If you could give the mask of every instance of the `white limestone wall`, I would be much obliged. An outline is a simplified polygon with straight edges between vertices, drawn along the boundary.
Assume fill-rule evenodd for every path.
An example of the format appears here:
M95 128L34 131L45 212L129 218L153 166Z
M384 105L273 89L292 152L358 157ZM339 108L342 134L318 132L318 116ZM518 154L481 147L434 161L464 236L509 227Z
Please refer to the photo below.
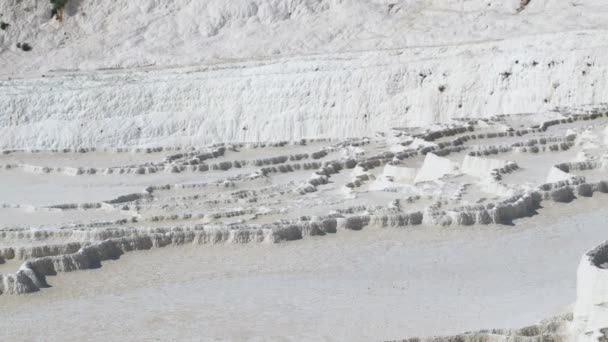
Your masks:
M386 164L383 169L382 175L380 176L388 177L395 182L409 184L413 183L415 179L419 169L404 166L400 165L396 165Z
M50 18L51 3L40 0L3 0L0 4L2 20L12 25L0 35L0 75L18 76L25 73L55 70L92 70L102 68L122 68L148 66L162 67L197 64L224 59L255 59L272 56L330 53L427 46L453 46L512 38L580 30L605 29L608 25L604 19L608 8L604 0L584 0L574 4L559 0L533 0L523 12L517 12L521 0L488 1L484 0L205 0L174 0L169 3L161 0L101 1L69 0L64 21L60 23ZM23 52L16 46L16 42L28 42L34 49L30 52ZM545 48L550 39L529 45L529 49ZM563 38L552 42L558 46L566 42ZM597 32L597 39L602 39L602 32Z
M463 160L462 167L462 172L478 177L485 179L491 178L492 172L493 170L502 168L510 162L503 160L488 158L467 155Z
M574 311L574 317L572 327L575 338L577 342L596 342L601 335L600 329L608 329L608 269L599 267L592 262L589 255L584 255L580 263L577 273L577 299ZM608 249L608 242L603 244L603 249Z
M0 81L0 149L23 148L62 148L124 146L191 146L226 141L274 141L316 137L333 138L369 135L395 127L422 126L437 122L447 122L454 117L487 117L497 114L547 111L559 106L576 107L584 104L608 102L607 66L596 57L605 53L603 49L590 49L584 52L564 51L540 55L522 49L508 52L492 52L501 44L488 44L481 48L458 48L443 53L437 48L438 58L415 60L412 53L380 52L298 59L286 59L164 71L112 72L92 75L82 74ZM587 60L588 54L595 63L594 75L587 78L578 77ZM500 74L507 69L514 73L504 81ZM558 61L557 66L546 66L552 60ZM432 74L423 81L420 74ZM535 59L539 63L535 68L531 64Z
M588 0L577 6L554 0L534 0L526 11L516 14L519 0L488 3L480 0L405 0L388 2L379 0L257 0L253 1L179 0L170 3L154 0L120 2L72 1L68 7L66 20L61 24L50 20L48 2L32 0L9 0L0 2L0 14L11 26L0 34L0 149L148 146L191 146L217 142L294 140L311 137L336 138L369 135L395 127L422 126L464 117L484 118L499 114L533 113L608 102L608 78L604 29L608 24L601 13L608 13L608 5L602 0ZM30 42L34 49L27 53L16 48L16 42Z
M431 181L437 180L441 178L446 175L455 173L458 169L458 165L447 158L440 157L432 153L428 153L425 158L422 166L418 172L414 181L416 183L426 182Z
M575 178L576 178L576 176L572 174L565 172L560 169L556 167L551 167L549 171L547 176L546 183L554 183L562 181L569 181Z

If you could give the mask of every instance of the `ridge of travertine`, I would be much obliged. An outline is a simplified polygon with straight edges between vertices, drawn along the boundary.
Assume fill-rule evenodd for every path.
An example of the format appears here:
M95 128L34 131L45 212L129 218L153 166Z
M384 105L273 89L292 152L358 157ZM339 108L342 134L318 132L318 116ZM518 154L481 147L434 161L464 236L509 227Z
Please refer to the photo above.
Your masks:
M486 1L418 0L396 1L356 0L257 0L253 1L179 0L167 7L163 2L138 0L122 4L86 1L68 7L66 18L60 24L49 17L49 4L32 0L9 0L0 4L2 19L12 25L0 34L0 74L8 74L0 83L0 149L48 149L118 147L185 147L227 142L298 140L302 138L341 138L371 135L398 127L420 127L461 118L487 118L499 114L544 113L561 108L608 103L604 35L608 26L598 13L608 12L605 1L588 0L576 5L557 0L535 0L518 13L519 0L492 2L490 12ZM35 49L25 53L14 46L18 42L29 41ZM425 33L428 26L446 33ZM225 56L211 57L211 51L223 51ZM404 29L404 22L421 30ZM278 31L269 41L268 30ZM253 42L261 48L248 49ZM195 48L205 53L192 53Z
M0 227L0 264L21 264L13 273L0 274L0 295L25 295L48 287L53 275L98 268L129 253L171 246L222 244L284 243L302 239L330 238L347 230L433 226L511 225L540 213L543 206L565 206L580 198L602 199L608 191L607 118L608 89L605 35L608 6L604 0L511 0L496 2L476 0L183 0L135 0L127 2L69 1L62 22L51 18L48 1L8 0L0 2L0 169L3 192L20 196L1 196L0 209L7 222ZM520 329L496 329L405 341L437 341L608 342L608 241L582 256L577 273L577 297L573 313ZM61 185L45 189L56 180Z

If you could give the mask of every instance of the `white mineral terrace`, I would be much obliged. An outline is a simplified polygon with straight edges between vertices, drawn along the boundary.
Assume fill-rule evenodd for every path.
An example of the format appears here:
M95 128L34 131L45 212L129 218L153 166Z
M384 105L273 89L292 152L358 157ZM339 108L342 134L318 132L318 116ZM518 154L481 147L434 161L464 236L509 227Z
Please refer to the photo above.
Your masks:
M44 321L69 320L73 313L111 296L124 296L135 305L131 308L102 307L87 316L89 320L116 311L128 316L139 312L144 296L182 302L201 294L198 305L216 309L226 300L227 309L211 318L193 309L193 317L205 321L200 336L236 339L267 336L264 329L277 329L277 335L298 339L330 338L333 334L340 339L394 338L448 334L494 326L507 329L458 335L473 339L489 334L498 338L518 336L565 339L575 335L592 342L606 327L606 247L599 247L583 259L575 279L575 257L598 242L604 228L608 187L606 151L608 114L596 109L586 113L527 117L528 126L514 126L512 116L466 121L429 130L400 129L366 138L339 140L303 140L296 142L224 144L200 148L124 148L41 150L5 150L0 157L1 208L0 257L2 316L11 336L40 337L38 330L23 334L24 315L32 315ZM336 315L351 297L361 314L328 330L289 329L292 320L313 320L312 313L327 310ZM253 314L258 305L269 307L257 326L229 333L221 328L233 313ZM146 303L147 317L130 323L142 331L166 309ZM44 303L60 308L50 313L30 311ZM554 316L558 317L523 330L511 329ZM49 336L59 340L74 337L57 331ZM565 314L576 299L575 316ZM291 311L277 322L277 313ZM573 290L578 280L578 300ZM292 275L290 269L305 269ZM147 280L157 284L148 289Z
M59 0L0 0L0 341L377 341L438 342L608 342L608 1L602 0Z

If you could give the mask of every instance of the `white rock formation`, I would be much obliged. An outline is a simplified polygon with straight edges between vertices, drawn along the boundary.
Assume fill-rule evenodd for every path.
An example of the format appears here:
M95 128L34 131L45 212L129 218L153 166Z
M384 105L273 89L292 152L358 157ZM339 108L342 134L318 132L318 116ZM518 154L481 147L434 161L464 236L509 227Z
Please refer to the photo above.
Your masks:
M329 138L368 135L396 127L421 126L463 117L488 117L498 114L544 112L559 107L576 107L608 101L603 27L608 25L600 14L608 11L603 0L589 0L577 5L555 0L534 0L524 11L517 13L519 0L493 2L489 12L487 1L403 0L389 4L374 0L317 1L258 0L254 1L180 0L168 4L159 1L137 0L122 4L86 1L70 4L63 24L50 19L48 2L29 0L11 0L0 3L0 13L11 26L0 34L0 73L19 80L0 80L0 148L59 148L117 146L188 146L230 141L273 141L317 137ZM29 42L34 50L25 53L14 46L18 42ZM201 65L197 67L157 70L163 66ZM103 68L115 70L89 73ZM555 33L546 27L560 27Z
M485 179L492 178L492 174L494 170L503 168L509 164L508 161L496 159L473 156L468 155L464 158L461 169L463 173L473 175L480 178Z
M0 8L0 263L22 262L21 266L0 274L0 295L31 293L49 286L47 276L100 267L128 252L170 246L215 244L280 243L309 238L315 239L378 227L390 227L429 226L511 225L537 214L540 206L563 206L584 196L586 201L605 200L608 184L603 178L606 170L608 75L606 36L608 5L605 0L228 0L194 0L68 1L63 22L51 18L49 0L2 0ZM517 330L494 330L432 341L506 341L511 342L608 341L608 242L583 257L578 272L578 298L571 323L561 318Z
M414 183L419 183L437 180L449 174L453 174L454 172L458 170L458 165L450 160L446 158L437 156L433 153L427 153L422 166L418 172L414 181Z
M604 341L608 336L608 241L584 255L580 263L577 273L577 298L574 310L574 317L572 325L572 331L577 342L589 342Z
M548 174L546 181L548 183L553 183L563 181L570 181L576 178L576 176L569 173L565 172L560 169L556 167L551 167Z
M413 183L416 178L418 171L416 168L408 167L404 165L398 164L394 165L389 163L385 165L383 169L382 176L388 178L392 181L396 182L409 184Z

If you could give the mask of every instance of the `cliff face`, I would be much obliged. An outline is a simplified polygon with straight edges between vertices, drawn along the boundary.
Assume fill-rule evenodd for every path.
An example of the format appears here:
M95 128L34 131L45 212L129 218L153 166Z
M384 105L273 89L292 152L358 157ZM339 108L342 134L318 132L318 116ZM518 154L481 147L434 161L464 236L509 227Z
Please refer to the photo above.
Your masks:
M493 114L543 112L559 107L575 107L608 102L607 65L601 57L606 51L590 43L585 51L554 50L551 54L526 48L525 38L518 47L508 47L512 42L488 43L445 50L441 48L328 55L225 64L174 70L151 70L64 74L0 82L0 148L66 148L112 146L184 146L236 141L276 141L315 137L334 138L370 135L396 127L421 126L463 117L489 117ZM584 36L573 34L569 38L583 40ZM501 74L506 71L513 73L507 78Z
M30 0L5 0L0 5L0 20L11 25L0 33L0 58L7 63L0 64L0 74L21 75L25 73L53 70L89 70L101 68L121 68L153 65L158 67L198 64L206 61L226 59L256 59L264 57L419 47L446 46L447 50L455 46L546 34L554 35L552 39L539 39L529 47L543 48L552 43L560 47L566 42L558 37L560 32L601 30L606 28L605 15L608 6L602 0L587 0L574 3L555 0L533 0L520 12L520 0L493 1L477 0L178 0L170 2L155 0L136 0L125 2L109 2L68 0L64 12L64 19L60 22L51 18L52 5L48 1ZM16 43L28 43L34 49L27 54L17 47Z
M572 325L573 333L577 341L605 341L608 336L608 241L588 253L582 258L577 275L577 300L574 312L574 320Z
M484 1L396 1L390 4L380 1L204 1L180 0L169 5L156 1L133 1L123 4L69 1L63 23L50 19L49 4L26 0L1 3L2 20L12 25L0 33L0 74L6 75L0 82L0 148L68 148L110 146L183 146L232 141L271 141L318 137L331 138L370 135L390 128L445 123L454 118L551 111L559 107L600 106L608 100L604 39L605 20L599 18L608 8L602 1L587 1L576 6L555 1L534 1L518 14L518 0L489 5ZM25 53L14 44L27 42L34 50Z

